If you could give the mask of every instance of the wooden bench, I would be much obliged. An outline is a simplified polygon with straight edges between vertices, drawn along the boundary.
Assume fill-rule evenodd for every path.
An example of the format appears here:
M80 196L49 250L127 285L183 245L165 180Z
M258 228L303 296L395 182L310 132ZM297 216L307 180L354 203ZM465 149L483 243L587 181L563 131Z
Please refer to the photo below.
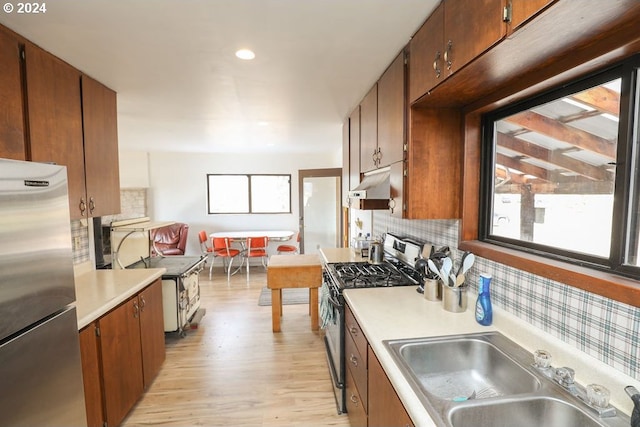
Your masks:
M270 258L267 271L267 287L272 291L272 326L273 332L281 332L280 321L283 312L282 305L282 289L287 288L309 288L309 313L311 317L311 329L315 331L319 329L318 308L318 289L322 284L322 265L319 255L301 254L303 255L272 255Z

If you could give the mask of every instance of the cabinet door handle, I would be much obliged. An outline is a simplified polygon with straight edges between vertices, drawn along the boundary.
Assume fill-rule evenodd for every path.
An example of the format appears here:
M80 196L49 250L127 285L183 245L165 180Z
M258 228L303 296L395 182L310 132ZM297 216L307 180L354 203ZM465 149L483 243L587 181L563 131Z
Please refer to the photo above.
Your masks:
M90 197L89 200L89 209L90 213L94 213L93 212L95 208L95 201L93 197Z
M439 78L441 75L441 70L439 66L439 64L441 57L441 52L439 51L437 51L433 62L433 68L435 72L436 76L436 78Z
M359 400L356 395L352 394L350 397L351 402L352 402L356 405L354 406L358 406L359 402Z
M358 330L357 328L352 326L350 329L350 331L352 334L356 335L358 334Z
M356 367L358 366L358 360L356 356L352 354L349 359L352 364Z
M140 299L140 310L141 312L144 311L145 305L146 307L146 302L143 296L141 294Z
M452 47L453 43L452 40L449 40L445 51L444 54L444 59L447 65L447 70L451 70L452 66Z
M134 318L138 318L139 317L139 313L140 311L139 306L137 301L134 301L133 304L133 314Z
M85 216L87 206L85 201L84 197L81 197L79 205L79 209L81 213L82 216Z

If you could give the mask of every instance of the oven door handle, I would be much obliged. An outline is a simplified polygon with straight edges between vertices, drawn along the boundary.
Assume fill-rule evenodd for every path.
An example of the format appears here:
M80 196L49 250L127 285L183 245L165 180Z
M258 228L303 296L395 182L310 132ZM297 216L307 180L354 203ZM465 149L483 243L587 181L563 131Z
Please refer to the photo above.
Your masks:
M334 383L335 387L339 389L343 389L345 387L344 383L343 383L338 380L338 377L332 356L331 357L332 352L326 335L324 339L327 355L327 359L330 370L330 373Z
M328 300L333 307L339 311L342 311L343 309L343 305L341 304L340 303L337 298L336 298L330 293L328 297Z

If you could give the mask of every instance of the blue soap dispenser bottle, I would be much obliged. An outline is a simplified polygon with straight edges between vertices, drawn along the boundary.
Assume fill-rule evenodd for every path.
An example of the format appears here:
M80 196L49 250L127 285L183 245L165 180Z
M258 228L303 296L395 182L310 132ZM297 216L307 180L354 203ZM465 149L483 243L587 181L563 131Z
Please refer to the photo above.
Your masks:
M488 326L492 324L492 307L490 297L490 286L492 275L483 272L480 276L478 295L475 312L476 321L481 325Z

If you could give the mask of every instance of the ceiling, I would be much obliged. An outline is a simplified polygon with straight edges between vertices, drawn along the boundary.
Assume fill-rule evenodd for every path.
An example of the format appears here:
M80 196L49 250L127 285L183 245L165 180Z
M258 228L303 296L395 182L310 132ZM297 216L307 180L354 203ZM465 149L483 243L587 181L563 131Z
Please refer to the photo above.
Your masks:
M316 152L341 149L342 123L439 2L434 0L56 0L46 3L47 13L36 15L1 13L0 22L118 92L119 145L121 150L196 152ZM257 56L251 61L240 60L233 55L239 48L251 48Z
M524 184L534 193L612 194L614 184L620 109L621 79L617 79L559 98L533 108L519 112L496 122L496 167L497 193L519 193Z

